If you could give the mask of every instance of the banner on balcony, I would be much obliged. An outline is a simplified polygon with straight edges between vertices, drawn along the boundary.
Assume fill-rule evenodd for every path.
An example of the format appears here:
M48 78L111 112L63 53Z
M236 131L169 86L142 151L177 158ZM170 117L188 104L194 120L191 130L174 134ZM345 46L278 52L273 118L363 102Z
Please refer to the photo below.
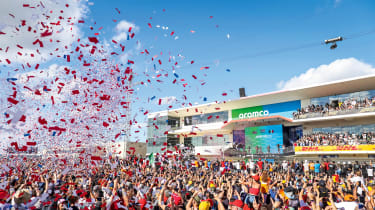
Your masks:
M344 145L342 146L299 146L295 147L295 153L297 154L301 154L312 153L310 154L317 153L369 153L374 152L375 154L375 145Z

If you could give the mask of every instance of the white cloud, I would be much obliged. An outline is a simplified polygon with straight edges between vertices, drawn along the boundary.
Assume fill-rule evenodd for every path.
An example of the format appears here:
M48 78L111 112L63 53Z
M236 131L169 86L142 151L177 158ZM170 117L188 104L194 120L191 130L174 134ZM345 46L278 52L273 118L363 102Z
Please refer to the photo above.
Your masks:
M132 28L131 32L134 33L138 32L140 28L133 23L129 22L125 20L121 20L116 26L115 28L116 34L112 39L117 41L120 42L124 40L127 40L127 35L128 37L129 31L128 33L130 27Z
M132 28L132 30L136 30L136 27L134 23L131 23L125 20L123 20L119 22L116 26L116 30L119 31L128 31L131 26Z
M130 50L129 50L126 52L120 55L119 61L125 64L127 63L129 59L131 60L130 58L133 56L134 52L134 50L132 49Z
M79 28L78 20L82 20L87 12L87 8L83 1L69 0L59 1L53 0L35 1L27 0L23 1L3 0L0 6L0 31L6 34L0 35L0 45L2 49L0 52L0 59L4 64L8 58L12 63L28 63L33 64L47 61L56 56L56 54L62 55L69 50L70 45L82 34ZM52 36L41 37L41 33L47 31L47 27L49 32L53 32ZM33 44L33 42L38 39L44 43L42 48L39 44ZM21 50L17 45L22 46ZM24 19L24 25L21 23ZM18 52L23 54L19 56ZM50 55L51 51L54 55ZM34 57L30 56L34 53ZM31 26L31 31L28 30ZM25 7L24 5L30 5Z
M309 68L306 72L296 76L286 81L280 81L277 85L278 89L293 89L303 87L311 86L334 81L339 80L348 79L361 76L374 75L375 73L375 68L372 66L354 58L349 58L345 59L339 59L327 65L321 65L315 68Z

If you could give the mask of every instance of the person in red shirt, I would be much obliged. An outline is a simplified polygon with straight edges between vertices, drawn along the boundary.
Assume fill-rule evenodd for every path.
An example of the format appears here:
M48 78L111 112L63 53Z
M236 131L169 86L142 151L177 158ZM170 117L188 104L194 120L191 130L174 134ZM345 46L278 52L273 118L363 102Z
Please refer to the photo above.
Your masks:
M263 163L261 159L260 157L257 163L258 166L260 170L263 170Z
M326 160L324 163L324 169L325 171L323 172L327 173L329 169L329 161Z

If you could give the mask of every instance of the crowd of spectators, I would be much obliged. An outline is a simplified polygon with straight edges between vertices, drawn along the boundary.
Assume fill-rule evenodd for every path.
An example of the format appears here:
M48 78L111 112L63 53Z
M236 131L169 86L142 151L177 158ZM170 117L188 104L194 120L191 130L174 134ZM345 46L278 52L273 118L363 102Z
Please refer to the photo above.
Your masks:
M110 158L103 160L98 159L94 161L46 159L14 157L10 159L1 159L0 198L0 209L18 209L22 210L31 209L82 209L86 210L97 209L138 209L142 210L151 209L224 210L265 209L317 210L324 209L374 209L375 188L373 171L375 164L364 162L360 163L325 161L321 162L299 161L268 162L260 159L253 161L231 161L209 160L202 158L185 158L181 156L169 156L155 155L155 157L130 157L126 159Z
M350 145L371 144L375 144L375 133L367 132L369 133L363 133L359 135L346 133L344 134L336 134L318 133L307 135L302 136L299 140L296 141L296 146L335 146Z
M307 106L307 107L299 109L295 112L293 114L294 119L298 119L303 115L305 115L311 113L319 113L322 115L324 115L330 112L357 110L364 108L373 107L375 107L375 97L371 98L365 98L364 100L352 99L348 99L344 101L338 102L340 101L336 101L331 103L327 103L324 105L316 105L312 104Z

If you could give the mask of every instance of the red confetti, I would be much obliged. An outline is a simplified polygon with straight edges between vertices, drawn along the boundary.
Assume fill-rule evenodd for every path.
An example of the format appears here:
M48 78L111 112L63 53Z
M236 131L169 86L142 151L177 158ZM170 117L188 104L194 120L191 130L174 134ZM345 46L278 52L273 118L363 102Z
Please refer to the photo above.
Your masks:
M66 129L67 128L61 128L57 126L55 126L47 128L50 130L60 131L64 131L65 133Z
M106 127L110 126L109 125L107 122L103 122L103 126Z
M36 142L27 142L26 145L29 146L36 146Z
M153 28L152 27L151 23L148 23L149 28Z
M18 104L18 101L14 99L9 97L7 100L9 100L7 101L13 104L16 105Z
M26 116L24 115L22 115L20 119L19 120L19 121L24 122L26 122Z
M79 94L79 90L73 90L72 93L74 95Z
M97 38L95 37L88 37L89 41L95 43L93 44L97 44L99 42Z
M45 37L53 35L52 34L52 32L49 32L47 29L45 32L41 33L41 37Z
M34 45L38 43L39 43L40 47L43 47L44 46L42 41L41 41L38 39L34 41L33 44Z
M98 156L91 156L91 160L98 160L98 161L102 160L102 158Z
M47 121L44 119L40 117L39 116L38 121L41 125L47 124Z

